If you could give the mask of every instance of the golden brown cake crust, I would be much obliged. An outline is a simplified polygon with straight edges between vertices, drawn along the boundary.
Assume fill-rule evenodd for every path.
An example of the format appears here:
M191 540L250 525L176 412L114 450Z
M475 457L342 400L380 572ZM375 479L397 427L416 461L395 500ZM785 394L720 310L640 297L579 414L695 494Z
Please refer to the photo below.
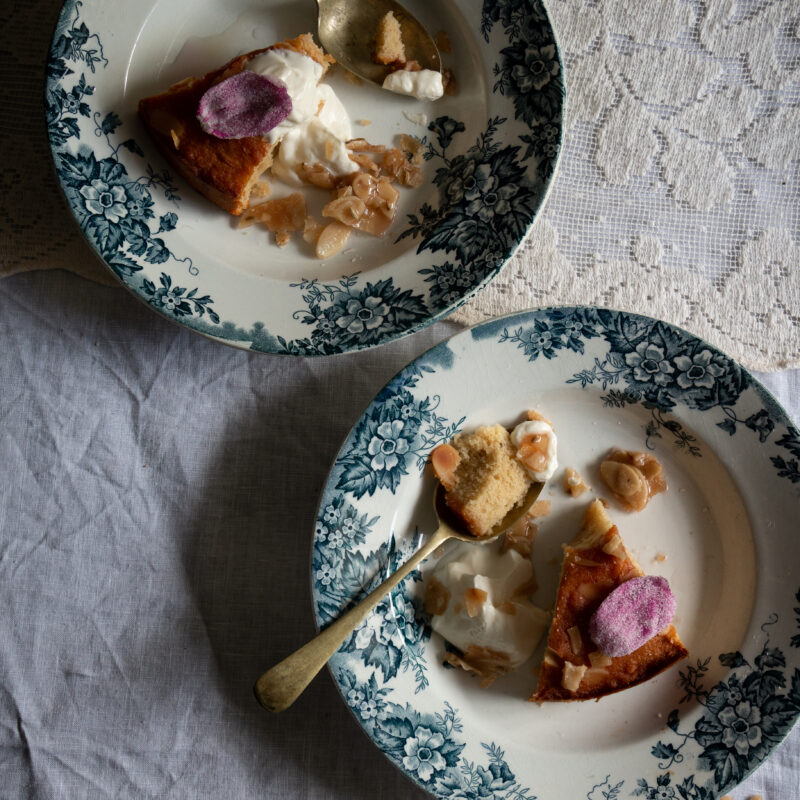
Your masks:
M541 668L537 691L530 699L537 702L596 699L646 681L688 655L673 626L669 626L632 653L610 659L611 663L603 667L592 667L589 653L598 651L589 634L589 622L597 607L613 589L629 578L645 574L621 541L618 532L598 500L588 508L581 531L572 546L566 546L563 567L547 647L547 654ZM578 686L572 691L562 685L565 662L587 668ZM579 632L580 649L576 654L573 644L577 636L568 632L576 627Z
M241 71L250 59L270 49L287 49L309 56L322 65L324 75L333 60L314 43L310 33L236 57L223 66L199 78L188 78L172 86L165 93L142 99L139 103L138 110L143 123L163 154L174 168L198 191L220 207L234 215L240 215L248 206L251 189L261 174L272 165L273 145L260 137L249 137L238 139L220 139L204 132L196 117L197 107L201 97L210 86Z

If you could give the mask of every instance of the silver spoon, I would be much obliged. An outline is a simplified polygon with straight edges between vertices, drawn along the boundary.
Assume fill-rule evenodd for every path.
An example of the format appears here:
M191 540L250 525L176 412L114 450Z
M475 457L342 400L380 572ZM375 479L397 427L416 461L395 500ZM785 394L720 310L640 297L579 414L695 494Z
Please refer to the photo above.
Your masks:
M423 26L402 6L393 0L317 0L318 10L318 37L325 50L347 69L362 79L382 86L383 80L392 68L388 65L375 64L372 60L375 34L380 20L387 12L393 12L400 24L407 60L418 62L422 69L441 71L441 63L438 48Z
M396 586L429 555L448 539L452 538L474 543L486 543L510 528L526 514L539 495L544 484L536 483L531 485L522 503L514 508L486 535L479 538L470 534L446 506L443 489L439 483L434 496L434 507L440 526L410 559L365 598L306 644L263 674L255 684L254 690L259 703L268 711L277 712L287 709L299 696L346 639L383 597Z

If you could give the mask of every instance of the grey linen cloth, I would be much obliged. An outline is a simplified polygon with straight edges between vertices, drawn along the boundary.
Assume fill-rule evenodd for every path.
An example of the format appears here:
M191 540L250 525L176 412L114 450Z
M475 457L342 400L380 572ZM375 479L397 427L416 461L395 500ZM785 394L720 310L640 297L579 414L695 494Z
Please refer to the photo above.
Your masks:
M444 322L378 350L322 359L294 359L241 352L204 339L159 318L126 293L58 271L20 275L0 281L0 465L0 798L329 798L337 800L426 797L363 735L325 671L291 709L275 717L259 709L251 689L258 673L314 635L308 569L317 498L343 437L381 386L409 360L457 329ZM800 727L732 797L742 800L759 791L768 800L797 800L800 771ZM796 418L800 415L800 374L761 375Z

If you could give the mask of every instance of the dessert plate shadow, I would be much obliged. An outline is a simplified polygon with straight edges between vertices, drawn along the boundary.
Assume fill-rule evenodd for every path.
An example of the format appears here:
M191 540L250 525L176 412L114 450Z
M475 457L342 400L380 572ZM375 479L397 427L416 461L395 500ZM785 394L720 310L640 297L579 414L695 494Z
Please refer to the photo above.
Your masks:
M383 239L356 234L337 256L320 262L299 234L282 249L260 225L238 230L234 219L197 194L169 169L136 117L137 101L191 75L201 75L238 55L314 29L317 9L312 2L196 0L188 16L179 0L154 0L133 4L115 0L69 0L63 6L49 54L45 92L48 132L56 170L66 200L89 243L122 283L157 312L197 332L235 346L268 353L324 355L369 348L414 332L458 307L490 281L517 248L545 199L560 150L564 99L563 68L550 22L540 2L475 3L467 0L433 4L409 0L408 9L432 32L444 31L450 44L442 59L454 74L456 91L431 104L352 82L342 70L334 70L329 81L348 109L355 134L378 144L397 145L404 134L422 141L424 185L402 190L398 216ZM319 217L323 192L308 188L309 211Z
M443 666L444 641L431 630L420 600L429 562L379 606L330 661L330 669L347 705L381 751L413 781L437 796L598 800L642 795L711 798L726 792L763 761L789 731L800 713L800 562L794 522L800 512L800 433L774 399L743 367L695 336L655 319L587 306L534 310L488 322L456 336L412 362L384 387L354 426L331 469L318 511L311 569L316 624L323 626L410 553L435 522L425 503L435 483L426 462L431 449L457 432L496 422L512 427L530 407L552 420L559 438L559 470L541 495L552 502L552 513L540 523L533 558L539 587L532 600L543 608L553 606L563 544L573 538L589 500L604 494L598 466L611 447L652 452L663 465L668 488L639 513L626 513L611 501L609 512L629 548L647 573L667 577L677 599L676 628L690 652L689 658L644 684L594 702L529 704L541 650L525 665L483 691L468 673ZM563 470L576 468L593 490L577 500L563 492Z

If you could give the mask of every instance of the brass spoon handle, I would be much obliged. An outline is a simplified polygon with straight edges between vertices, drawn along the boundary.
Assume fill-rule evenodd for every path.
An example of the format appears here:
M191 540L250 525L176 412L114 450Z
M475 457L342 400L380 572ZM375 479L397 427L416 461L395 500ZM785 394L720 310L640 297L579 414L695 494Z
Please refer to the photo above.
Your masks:
M350 634L382 599L442 543L452 536L452 531L442 524L409 560L360 602L305 645L260 676L254 687L257 699L265 709L274 712L285 710L294 702Z

